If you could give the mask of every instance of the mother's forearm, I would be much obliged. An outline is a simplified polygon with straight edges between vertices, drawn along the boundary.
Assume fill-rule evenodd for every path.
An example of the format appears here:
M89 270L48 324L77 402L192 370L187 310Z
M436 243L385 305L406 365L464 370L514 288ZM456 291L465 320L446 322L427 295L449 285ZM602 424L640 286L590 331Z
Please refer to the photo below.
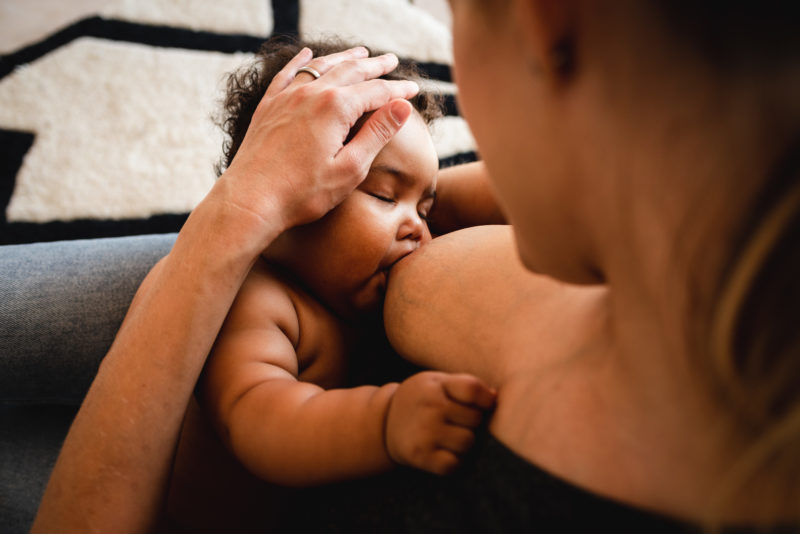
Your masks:
M151 528L161 508L183 416L197 378L233 299L262 247L281 231L277 216L274 227L260 218L241 213L216 190L205 199L189 217L172 250L149 274L138 291L110 351L104 360L66 439L42 501L33 532L73 532L82 531L146 532Z

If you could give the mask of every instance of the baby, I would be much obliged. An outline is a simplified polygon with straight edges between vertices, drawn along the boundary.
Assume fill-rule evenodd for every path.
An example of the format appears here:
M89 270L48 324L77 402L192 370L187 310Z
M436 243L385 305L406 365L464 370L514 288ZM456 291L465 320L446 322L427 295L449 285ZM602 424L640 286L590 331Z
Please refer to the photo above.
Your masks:
M400 383L351 387L352 365L357 352L363 365L381 365L382 353L367 354L372 360L364 360L363 341L382 331L381 309L389 271L394 264L432 239L426 220L434 202L439 162L426 124L440 113L437 101L425 92L412 100L415 111L403 127L376 157L364 182L338 206L317 222L288 230L266 249L245 281L221 331L198 386L198 398L225 445L249 471L264 480L284 486L308 486L376 474L402 464L442 474L452 471L473 442L474 430L494 403L494 392L473 376L428 371L415 374ZM232 161L256 107L272 78L303 45L272 42L263 47L253 68L230 78L224 126L231 139L226 148L226 165ZM411 66L403 63L390 77L396 79L418 77ZM342 46L308 45L317 57L339 51Z

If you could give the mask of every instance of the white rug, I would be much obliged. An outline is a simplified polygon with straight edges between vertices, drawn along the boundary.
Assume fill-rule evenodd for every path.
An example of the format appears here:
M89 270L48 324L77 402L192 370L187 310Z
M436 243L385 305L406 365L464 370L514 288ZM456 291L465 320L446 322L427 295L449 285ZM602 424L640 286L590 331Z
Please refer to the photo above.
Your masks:
M474 142L463 120L459 117L453 101L454 86L450 81L451 47L448 27L430 13L404 0L139 0L121 0L97 14L69 26L32 45L0 58L0 244L176 231L215 180L213 165L220 157L222 136L211 120L219 105L225 75L247 60L263 39L274 33L295 34L306 40L333 35L420 62L438 90L448 95L448 115L434 124L435 143L443 165L475 159Z

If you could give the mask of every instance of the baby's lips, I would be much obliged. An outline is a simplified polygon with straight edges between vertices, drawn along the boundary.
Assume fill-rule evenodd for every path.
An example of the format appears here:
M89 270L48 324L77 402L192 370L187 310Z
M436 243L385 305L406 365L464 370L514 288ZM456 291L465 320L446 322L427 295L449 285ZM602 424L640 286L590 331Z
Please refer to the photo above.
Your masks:
M388 285L389 280L393 274L397 274L401 270L408 264L404 261L413 254L409 253L401 257L396 260L385 269L387 280Z
M386 263L386 266L382 268L388 271L393 269L396 265L409 256L414 252L419 249L419 246L415 246L411 247L407 247L399 252L394 254Z

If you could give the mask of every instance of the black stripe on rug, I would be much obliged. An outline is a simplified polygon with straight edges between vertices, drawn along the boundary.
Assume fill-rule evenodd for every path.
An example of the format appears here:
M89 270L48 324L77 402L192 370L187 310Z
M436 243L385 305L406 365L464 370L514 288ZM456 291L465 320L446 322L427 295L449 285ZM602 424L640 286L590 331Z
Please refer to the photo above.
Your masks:
M114 41L129 42L160 47L222 52L223 53L256 52L266 38L243 34L225 34L166 26L137 23L95 16L78 21L56 32L43 40L12 53L0 56L0 79L8 75L18 66L32 62L80 37L92 37ZM273 34L296 36L299 13L299 8L296 1L280 0L273 0L274 13L275 23ZM449 65L429 62L419 62L418 66L431 79L448 81L452 79Z
M300 9L299 0L272 0L273 26L273 35L282 35L299 36L299 31Z
M15 180L23 161L25 155L31 147L35 137L33 133L0 129L0 144L3 148L0 152L0 210L0 223L6 223L6 209L11 198L15 185Z
M474 151L465 152L456 154L439 160L439 168L441 169L453 166L455 165L473 162L478 160L479 158L478 154Z
M42 223L13 222L0 227L0 245L21 244L25 243L124 236L169 233L179 231L189 214L162 214L143 219L108 220L86 219L70 221L57 221Z
M228 53L243 52L252 52L258 49L264 38L241 34L222 34L164 26L150 25L97 17L89 17L66 27L43 40L13 53L0 57L0 79L12 72L17 66L32 62L80 37L92 37L116 41L130 42L160 47L177 48Z
M460 112L458 108L457 101L455 95L451 94L443 94L443 100L444 114L447 116L460 116Z

